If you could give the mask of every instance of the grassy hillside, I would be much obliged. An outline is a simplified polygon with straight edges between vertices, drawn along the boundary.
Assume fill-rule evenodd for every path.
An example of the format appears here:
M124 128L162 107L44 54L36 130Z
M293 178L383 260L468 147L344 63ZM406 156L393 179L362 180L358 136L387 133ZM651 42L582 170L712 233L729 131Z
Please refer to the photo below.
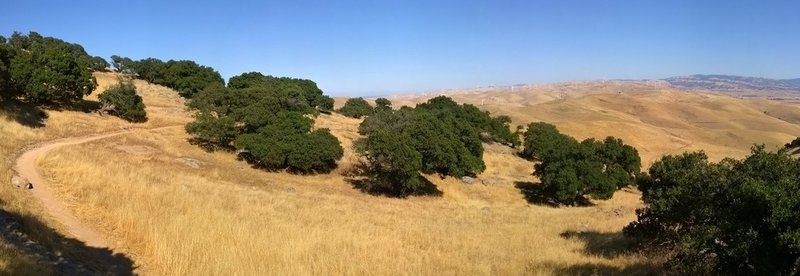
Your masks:
M69 238L62 226L50 218L36 199L25 190L9 184L14 174L12 169L15 159L24 148L45 141L65 137L86 135L128 129L149 128L170 125L182 125L189 119L182 106L183 100L175 95L174 91L158 86L154 86L140 81L136 81L140 94L153 106L148 106L148 111L155 115L145 124L131 124L112 116L102 116L90 110L99 104L96 101L97 94L116 81L116 75L103 73L94 74L100 85L76 110L43 110L33 106L17 103L4 103L0 111L0 150L0 154L3 158L0 164L0 181L5 184L0 185L0 208L17 218L21 218L22 232L48 249L61 252L69 257L81 259L91 259L95 257L88 248ZM0 271L12 272L12 274L28 273L41 276L43 270L50 271L52 263L27 256L11 245L7 239L1 239L0 244Z
M659 262L623 251L625 241L619 231L635 217L634 210L641 205L638 192L628 189L617 192L613 199L588 207L552 207L528 202L527 192L535 180L530 174L534 164L516 157L511 149L496 145L486 145L486 171L478 177L487 182L468 185L455 178L426 177L444 193L442 197L415 197L400 199L370 196L354 189L346 174L358 160L351 148L360 121L335 114L318 116L314 127L329 127L346 150L338 168L329 174L303 176L254 169L225 152L206 152L190 143L182 126L149 132L145 128L183 124L190 119L176 93L165 88L137 81L151 120L128 134L59 149L39 160L39 165L54 185L55 191L77 216L103 233L116 249L135 262L139 273L150 275L221 274L251 275L256 274L437 274L626 274L651 272ZM646 83L580 83L566 85L528 87L506 92L490 90L451 94L456 101L472 103L493 113L510 115L516 125L541 120L553 123L565 132L578 138L615 136L640 149L645 166L662 154L704 149L714 158L745 155L752 143L764 143L775 148L799 134L800 107L765 101L746 101L725 97L681 92ZM35 128L24 126L11 119L0 121L0 133L13 137L0 142L0 149L7 158L0 176L9 181L14 152L26 144L69 135L80 135L87 129L102 132L130 125L116 118L75 111L51 111L45 127ZM48 235L59 236L59 228L19 189L0 184L4 208L27 214L56 228ZM423 101L425 96L394 98L395 106ZM97 74L101 89L115 81L112 74Z
M741 157L747 154L751 145L762 142L769 148L778 147L800 134L800 106L764 100L744 100L724 96L689 92L676 90L655 83L608 81L519 87L512 93L509 88L452 92L448 95L461 102L471 103L491 112L511 116L514 124L524 125L533 121L545 121L555 124L560 130L577 138L616 136L635 146L639 151L645 167L664 154L672 154L690 150L705 150L711 158L716 160L726 157ZM410 104L424 100L425 96L392 98L399 104Z

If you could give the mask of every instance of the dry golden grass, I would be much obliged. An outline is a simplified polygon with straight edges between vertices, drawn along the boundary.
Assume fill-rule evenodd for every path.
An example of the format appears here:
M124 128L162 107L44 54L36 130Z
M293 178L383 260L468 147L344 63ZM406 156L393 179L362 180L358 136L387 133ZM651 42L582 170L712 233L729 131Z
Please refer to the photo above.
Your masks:
M514 124L521 125L536 121L543 121L555 124L562 131L580 139L593 137L602 139L606 136L616 136L637 147L646 167L664 154L676 154L686 151L704 150L714 161L726 157L742 157L748 153L751 145L764 143L772 150L800 135L800 106L764 100L744 100L724 96L680 91L652 82L605 81L519 87L513 93L507 88L491 88L452 92L448 95L460 102L470 103L495 114L511 115ZM390 98L399 105L411 105L424 100L427 96L407 96Z
M527 204L512 181L530 181L526 176L532 165L507 153L487 152L488 174L500 174L504 180L494 186L466 185L455 179L430 178L444 193L443 198L420 197L403 200L366 195L355 190L338 174L305 177L250 169L227 153L208 153L184 142L188 137L180 128L154 132L139 131L121 138L113 138L79 146L60 149L41 160L57 190L78 215L100 229L138 261L142 273L160 275L213 274L217 275L374 274L547 274L576 265L595 265L621 269L645 261L637 256L586 253L587 242L577 238L568 239L561 236L563 232L583 230L610 240L618 238L620 228L633 219L633 211L638 205L638 194L624 191L614 199L590 208L555 208ZM191 168L176 160L183 157L193 158L204 163L200 169ZM145 153L119 150L133 145L153 148ZM625 213L621 216L615 215L612 210L620 208Z
M338 169L327 175L301 176L253 169L227 152L208 153L188 143L182 127L150 131L138 128L125 135L58 149L38 161L57 193L83 222L98 228L114 246L136 260L140 274L169 275L206 274L220 275L369 274L467 274L630 274L650 272L658 262L620 251L622 245L621 228L635 218L634 210L641 205L637 191L620 190L613 199L588 207L552 207L527 203L518 186L536 180L530 176L533 164L518 158L504 146L487 145L484 158L488 167L479 179L496 179L496 185L465 185L458 179L427 176L443 192L443 196L400 199L370 196L355 190L342 174L359 159L350 150L359 121L337 115L321 115L314 127L329 127L347 149ZM492 90L452 94L457 101L473 103L493 112L510 115L517 125L539 120L550 121L577 138L615 135L638 148L647 164L662 154L703 148L715 158L745 154L751 143L762 142L774 147L799 134L800 108L768 101L744 101L726 97L685 93L654 85L609 83L603 84L580 83L560 86L534 86L503 94ZM9 122L0 123L0 133L13 135L16 140L0 142L0 150L17 149L23 144L79 133L68 128L73 122L91 124L81 129L112 130L126 124L117 119L76 112L52 112L46 128L32 129ZM147 87L144 99L152 120L142 127L182 124L190 119L177 98L168 90L138 82L137 87ZM44 218L22 192L2 186L3 200L14 202L15 209L26 210ZM392 98L396 106L422 101L424 97ZM201 168L192 168L181 162L187 158L198 160ZM97 77L107 86L115 76L104 74Z
M143 124L131 124L112 116L101 116L95 113L65 110L43 110L30 106L15 104L4 104L0 109L0 147L0 184L0 208L25 218L25 231L33 238L43 244L54 245L58 242L57 234L49 226L61 231L63 228L47 216L39 202L23 189L16 188L9 184L13 173L13 163L23 148L41 142L62 137L77 136L114 131L124 128L147 128L185 123L189 119L181 106L182 99L166 88L152 85L142 81L135 81L139 92L151 106L146 107L151 120ZM41 271L49 271L39 263L34 265L34 260L20 254L3 241L0 245L0 271L23 273L27 271L35 275L42 275ZM116 81L116 75L108 73L95 73L101 87L86 99L91 101L103 89ZM47 114L47 118L42 118L39 114L43 112ZM46 223L49 227L40 226L39 221Z

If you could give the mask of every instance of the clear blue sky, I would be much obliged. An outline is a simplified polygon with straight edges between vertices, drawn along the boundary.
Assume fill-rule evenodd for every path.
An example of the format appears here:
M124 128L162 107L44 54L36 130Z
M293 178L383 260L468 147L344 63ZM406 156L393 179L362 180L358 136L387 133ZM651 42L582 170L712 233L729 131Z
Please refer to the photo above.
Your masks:
M251 1L67 1L5 0L0 6L0 34L7 36L14 31L33 31L82 44L90 54L106 57L116 54L133 58L190 59L215 68L226 78L243 72L258 71L268 74L314 79L329 95L378 95L452 88L577 80L627 78L656 78L693 74L730 74L776 78L800 78L800 1L602 1L522 1Z

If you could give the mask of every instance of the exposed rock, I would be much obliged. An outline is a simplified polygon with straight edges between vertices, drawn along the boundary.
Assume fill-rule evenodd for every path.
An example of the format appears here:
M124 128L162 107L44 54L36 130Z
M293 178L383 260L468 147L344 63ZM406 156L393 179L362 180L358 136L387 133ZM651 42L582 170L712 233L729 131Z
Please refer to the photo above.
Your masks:
M20 176L16 175L14 175L11 180L12 185L13 185L17 188L21 188L27 184L29 183L28 180Z
M32 183L27 183L26 188L29 189L33 189L33 187Z
M465 177L462 177L462 181L466 184L473 184L478 179L471 177L467 176L463 176Z
M180 162L189 167L196 169L200 168L201 166L205 164L205 163L199 160L187 157L181 157L174 159L179 162Z

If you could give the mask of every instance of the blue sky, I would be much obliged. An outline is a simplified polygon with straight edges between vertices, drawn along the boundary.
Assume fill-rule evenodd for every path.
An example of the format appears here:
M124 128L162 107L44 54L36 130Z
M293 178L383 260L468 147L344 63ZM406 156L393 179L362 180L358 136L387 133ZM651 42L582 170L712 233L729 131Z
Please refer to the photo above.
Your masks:
M215 68L226 78L248 71L258 71L271 75L311 78L330 95L382 95L450 88L616 78L642 79L694 74L730 74L777 78L798 78L800 72L800 1L615 1L611 0L559 1L366 1L68 1L4 0L0 13L0 34L7 36L14 31L33 31L82 44L90 54L106 57L116 54L133 58L190 59Z

